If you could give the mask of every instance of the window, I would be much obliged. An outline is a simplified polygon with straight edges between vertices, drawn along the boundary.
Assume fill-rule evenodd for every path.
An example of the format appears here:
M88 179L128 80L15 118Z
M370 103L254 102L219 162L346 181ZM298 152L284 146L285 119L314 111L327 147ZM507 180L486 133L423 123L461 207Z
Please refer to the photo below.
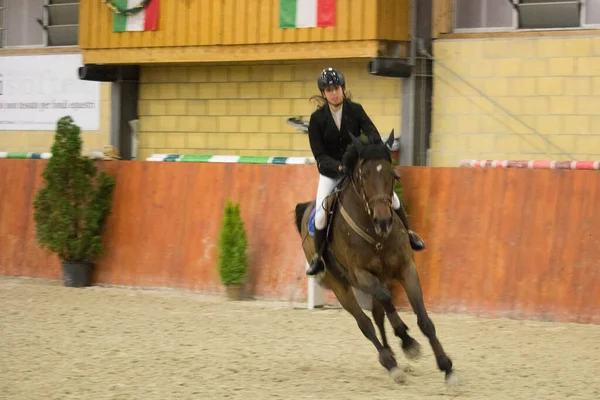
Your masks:
M454 0L453 27L455 32L482 31L504 31L524 29L569 29L595 26L600 26L600 0Z
M455 16L454 27L461 29L502 28L512 28L514 16L513 8L509 2L505 0L455 0L454 4Z
M585 21L587 25L600 25L600 1L596 0L592 1L587 0L585 3Z
M79 0L49 0L47 7L47 26L48 46L56 46L77 45L78 41L78 28L79 6Z
M30 0L26 1L18 0L4 0L4 7L3 12L4 16L3 47L32 46L42 46L44 43L44 32L37 20L43 17L43 11L44 0Z
M33 47L78 45L79 0L0 0L0 47Z

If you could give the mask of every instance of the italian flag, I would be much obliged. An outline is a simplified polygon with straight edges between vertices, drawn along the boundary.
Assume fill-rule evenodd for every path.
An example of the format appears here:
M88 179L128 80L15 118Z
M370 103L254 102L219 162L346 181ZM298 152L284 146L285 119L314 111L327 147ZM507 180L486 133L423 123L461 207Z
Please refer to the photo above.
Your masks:
M280 5L279 28L299 28L328 27L335 26L335 19L336 15L335 8L335 0L279 0Z
M139 31L152 31L157 29L158 21L159 0L150 0L145 8L136 13L128 15L119 15L115 14L113 18L113 31L116 32ZM141 3L141 0L114 0L113 4L121 9L130 9L137 6Z

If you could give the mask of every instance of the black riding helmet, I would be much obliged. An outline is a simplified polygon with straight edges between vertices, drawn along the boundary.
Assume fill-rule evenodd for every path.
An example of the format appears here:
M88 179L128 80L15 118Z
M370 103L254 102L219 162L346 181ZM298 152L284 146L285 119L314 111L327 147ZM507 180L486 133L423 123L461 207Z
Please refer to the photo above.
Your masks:
M319 91L323 92L327 86L332 85L340 85L345 91L345 79L343 73L333 68L330 67L323 70L317 80Z

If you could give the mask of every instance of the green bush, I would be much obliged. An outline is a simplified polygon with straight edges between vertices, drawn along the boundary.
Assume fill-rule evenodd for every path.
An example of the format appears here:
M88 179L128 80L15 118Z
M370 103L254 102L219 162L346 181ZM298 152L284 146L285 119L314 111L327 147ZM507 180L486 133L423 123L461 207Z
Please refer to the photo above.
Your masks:
M71 116L66 116L59 120L51 151L52 155L43 173L44 186L36 195L34 202L34 216L36 228L36 238L41 247L56 253L62 261L90 261L104 251L101 239L101 231L111 210L111 199L115 184L114 178L103 172L98 174L92 160L81 155L82 143L79 126L75 125Z
M228 199L225 207L220 234L219 243L219 273L221 281L225 286L243 284L245 280L248 266L247 254L246 250L247 246L247 238L243 220L241 218L239 204L233 203Z

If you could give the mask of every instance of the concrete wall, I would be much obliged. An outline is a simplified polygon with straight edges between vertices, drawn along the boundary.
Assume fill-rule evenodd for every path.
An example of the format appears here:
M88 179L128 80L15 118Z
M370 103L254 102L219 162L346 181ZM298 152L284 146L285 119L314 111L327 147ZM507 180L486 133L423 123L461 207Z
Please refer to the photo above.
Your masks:
M401 83L399 79L377 77L367 74L367 60L347 61L328 60L319 62L283 63L217 64L202 66L143 67L141 73L140 102L139 107L141 129L138 160L154 153L253 155L274 156L311 156L307 135L286 124L287 117L300 116L307 120L316 106L307 99L318 92L316 80L321 69L331 66L341 69L345 75L354 99L362 104L371 117L381 133L387 135L391 129L400 130L400 108Z
M434 45L434 57L490 98L484 97L439 64L434 63L434 90L431 153L433 166L456 166L463 158L564 160L569 158L533 133L529 126L578 160L600 160L600 37L541 37L457 39L435 40ZM493 102L505 108L519 119L512 117Z

